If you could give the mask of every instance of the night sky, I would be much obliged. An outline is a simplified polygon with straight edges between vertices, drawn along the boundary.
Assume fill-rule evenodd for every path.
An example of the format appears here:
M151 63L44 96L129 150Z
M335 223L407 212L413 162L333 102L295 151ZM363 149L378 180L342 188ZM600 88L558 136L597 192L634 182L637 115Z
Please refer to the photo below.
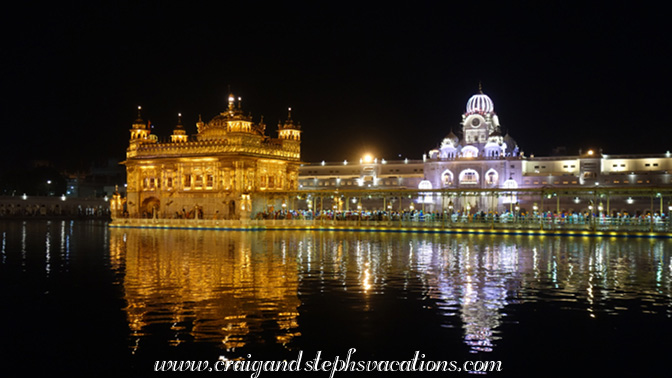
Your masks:
M123 6L121 2L37 5L24 4L2 14L2 161L11 163L21 159L46 159L62 165L85 165L97 159L123 159L138 104L143 107L143 119L151 121L159 138L169 137L181 111L188 133L196 133L195 123L200 113L206 122L225 109L228 90L243 98L243 109L258 121L263 114L269 136L277 137L276 126L291 106L293 119L303 126L302 159L308 161L355 159L367 150L385 159L420 158L454 128L457 132L468 98L477 92L479 81L494 103L502 125L528 154L549 155L554 147L564 146L568 154L576 154L580 148L602 148L605 153L661 153L672 149L669 114L672 52L669 15L653 3L612 1L597 5L545 2L511 5L476 2L452 6L450 2L412 2L413 6L373 6L344 2L274 6L248 1L240 3L219 3L213 8L168 2L141 2Z

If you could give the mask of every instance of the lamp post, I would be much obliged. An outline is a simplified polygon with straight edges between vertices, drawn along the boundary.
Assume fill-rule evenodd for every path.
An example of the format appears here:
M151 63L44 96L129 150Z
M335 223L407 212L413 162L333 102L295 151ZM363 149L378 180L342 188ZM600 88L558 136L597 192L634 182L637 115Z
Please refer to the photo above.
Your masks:
M358 214L359 223L361 224L361 220L362 216L361 216L362 211L361 198L357 206Z
M449 209L448 216L448 221L450 226L452 226L452 222L453 208L453 204L452 199L449 203L448 208Z
M514 220L517 222L519 221L520 213L520 207L518 202L516 202L515 211L515 216Z

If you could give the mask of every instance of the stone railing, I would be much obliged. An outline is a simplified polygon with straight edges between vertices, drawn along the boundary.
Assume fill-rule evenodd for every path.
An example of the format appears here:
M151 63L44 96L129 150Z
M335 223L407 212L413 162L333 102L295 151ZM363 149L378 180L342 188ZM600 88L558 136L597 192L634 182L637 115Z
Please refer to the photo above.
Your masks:
M327 218L307 219L272 219L236 220L202 219L118 218L113 220L111 226L124 227L171 228L236 229L318 229L322 228L335 229L367 229L396 230L407 229L437 231L444 230L448 232L452 231L484 230L493 231L517 230L563 232L630 233L663 233L672 234L672 224L668 219L655 222L643 220L627 221L612 219L590 219L579 222L568 223L551 219L530 218L526 219L501 221L494 219L486 220L482 219L474 220L459 216L457 219L429 220L419 218L413 219L371 220L336 220Z

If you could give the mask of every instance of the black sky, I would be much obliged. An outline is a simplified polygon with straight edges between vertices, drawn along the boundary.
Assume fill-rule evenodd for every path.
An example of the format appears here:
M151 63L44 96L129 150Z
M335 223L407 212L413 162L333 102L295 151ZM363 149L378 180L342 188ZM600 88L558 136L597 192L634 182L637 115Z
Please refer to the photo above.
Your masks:
M272 6L260 2L220 3L215 7L162 2L55 4L43 6L25 5L2 16L3 160L42 158L69 164L85 164L97 158L123 158L137 105L142 105L144 118L151 120L159 137L169 136L181 111L187 130L193 134L199 113L206 121L225 109L229 85L257 122L262 114L272 137L277 124L292 106L294 119L303 124L303 161L354 159L367 149L387 159L399 157L419 158L459 124L467 99L477 91L479 80L494 102L500 121L527 154L548 155L554 147L565 146L571 155L580 148L597 147L610 154L672 151L669 111L672 56L669 15L652 3L615 1L601 4L571 4L567 2L491 3L414 2L412 6L377 6L343 2Z

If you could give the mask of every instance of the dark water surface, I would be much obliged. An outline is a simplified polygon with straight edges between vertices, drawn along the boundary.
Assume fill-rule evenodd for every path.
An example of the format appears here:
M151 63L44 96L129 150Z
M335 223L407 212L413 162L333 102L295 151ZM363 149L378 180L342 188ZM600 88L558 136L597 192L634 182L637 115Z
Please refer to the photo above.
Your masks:
M109 229L105 223L93 221L0 221L0 367L2 376L63 374L70 376L151 376L155 360L188 359L216 361L220 356L253 360L292 360L303 350L304 362L322 351L323 359L344 358L350 348L357 348L353 360L409 360L419 350L427 361L502 361L502 372L486 374L493 377L604 376L668 376L672 325L672 241L647 239L504 236L334 232L238 232L182 230ZM192 374L202 376L251 376L221 372ZM452 373L415 373L407 376L458 376ZM360 372L337 372L335 376L370 376ZM328 377L328 372L313 372L305 376ZM261 378L281 375L273 372L261 372Z

